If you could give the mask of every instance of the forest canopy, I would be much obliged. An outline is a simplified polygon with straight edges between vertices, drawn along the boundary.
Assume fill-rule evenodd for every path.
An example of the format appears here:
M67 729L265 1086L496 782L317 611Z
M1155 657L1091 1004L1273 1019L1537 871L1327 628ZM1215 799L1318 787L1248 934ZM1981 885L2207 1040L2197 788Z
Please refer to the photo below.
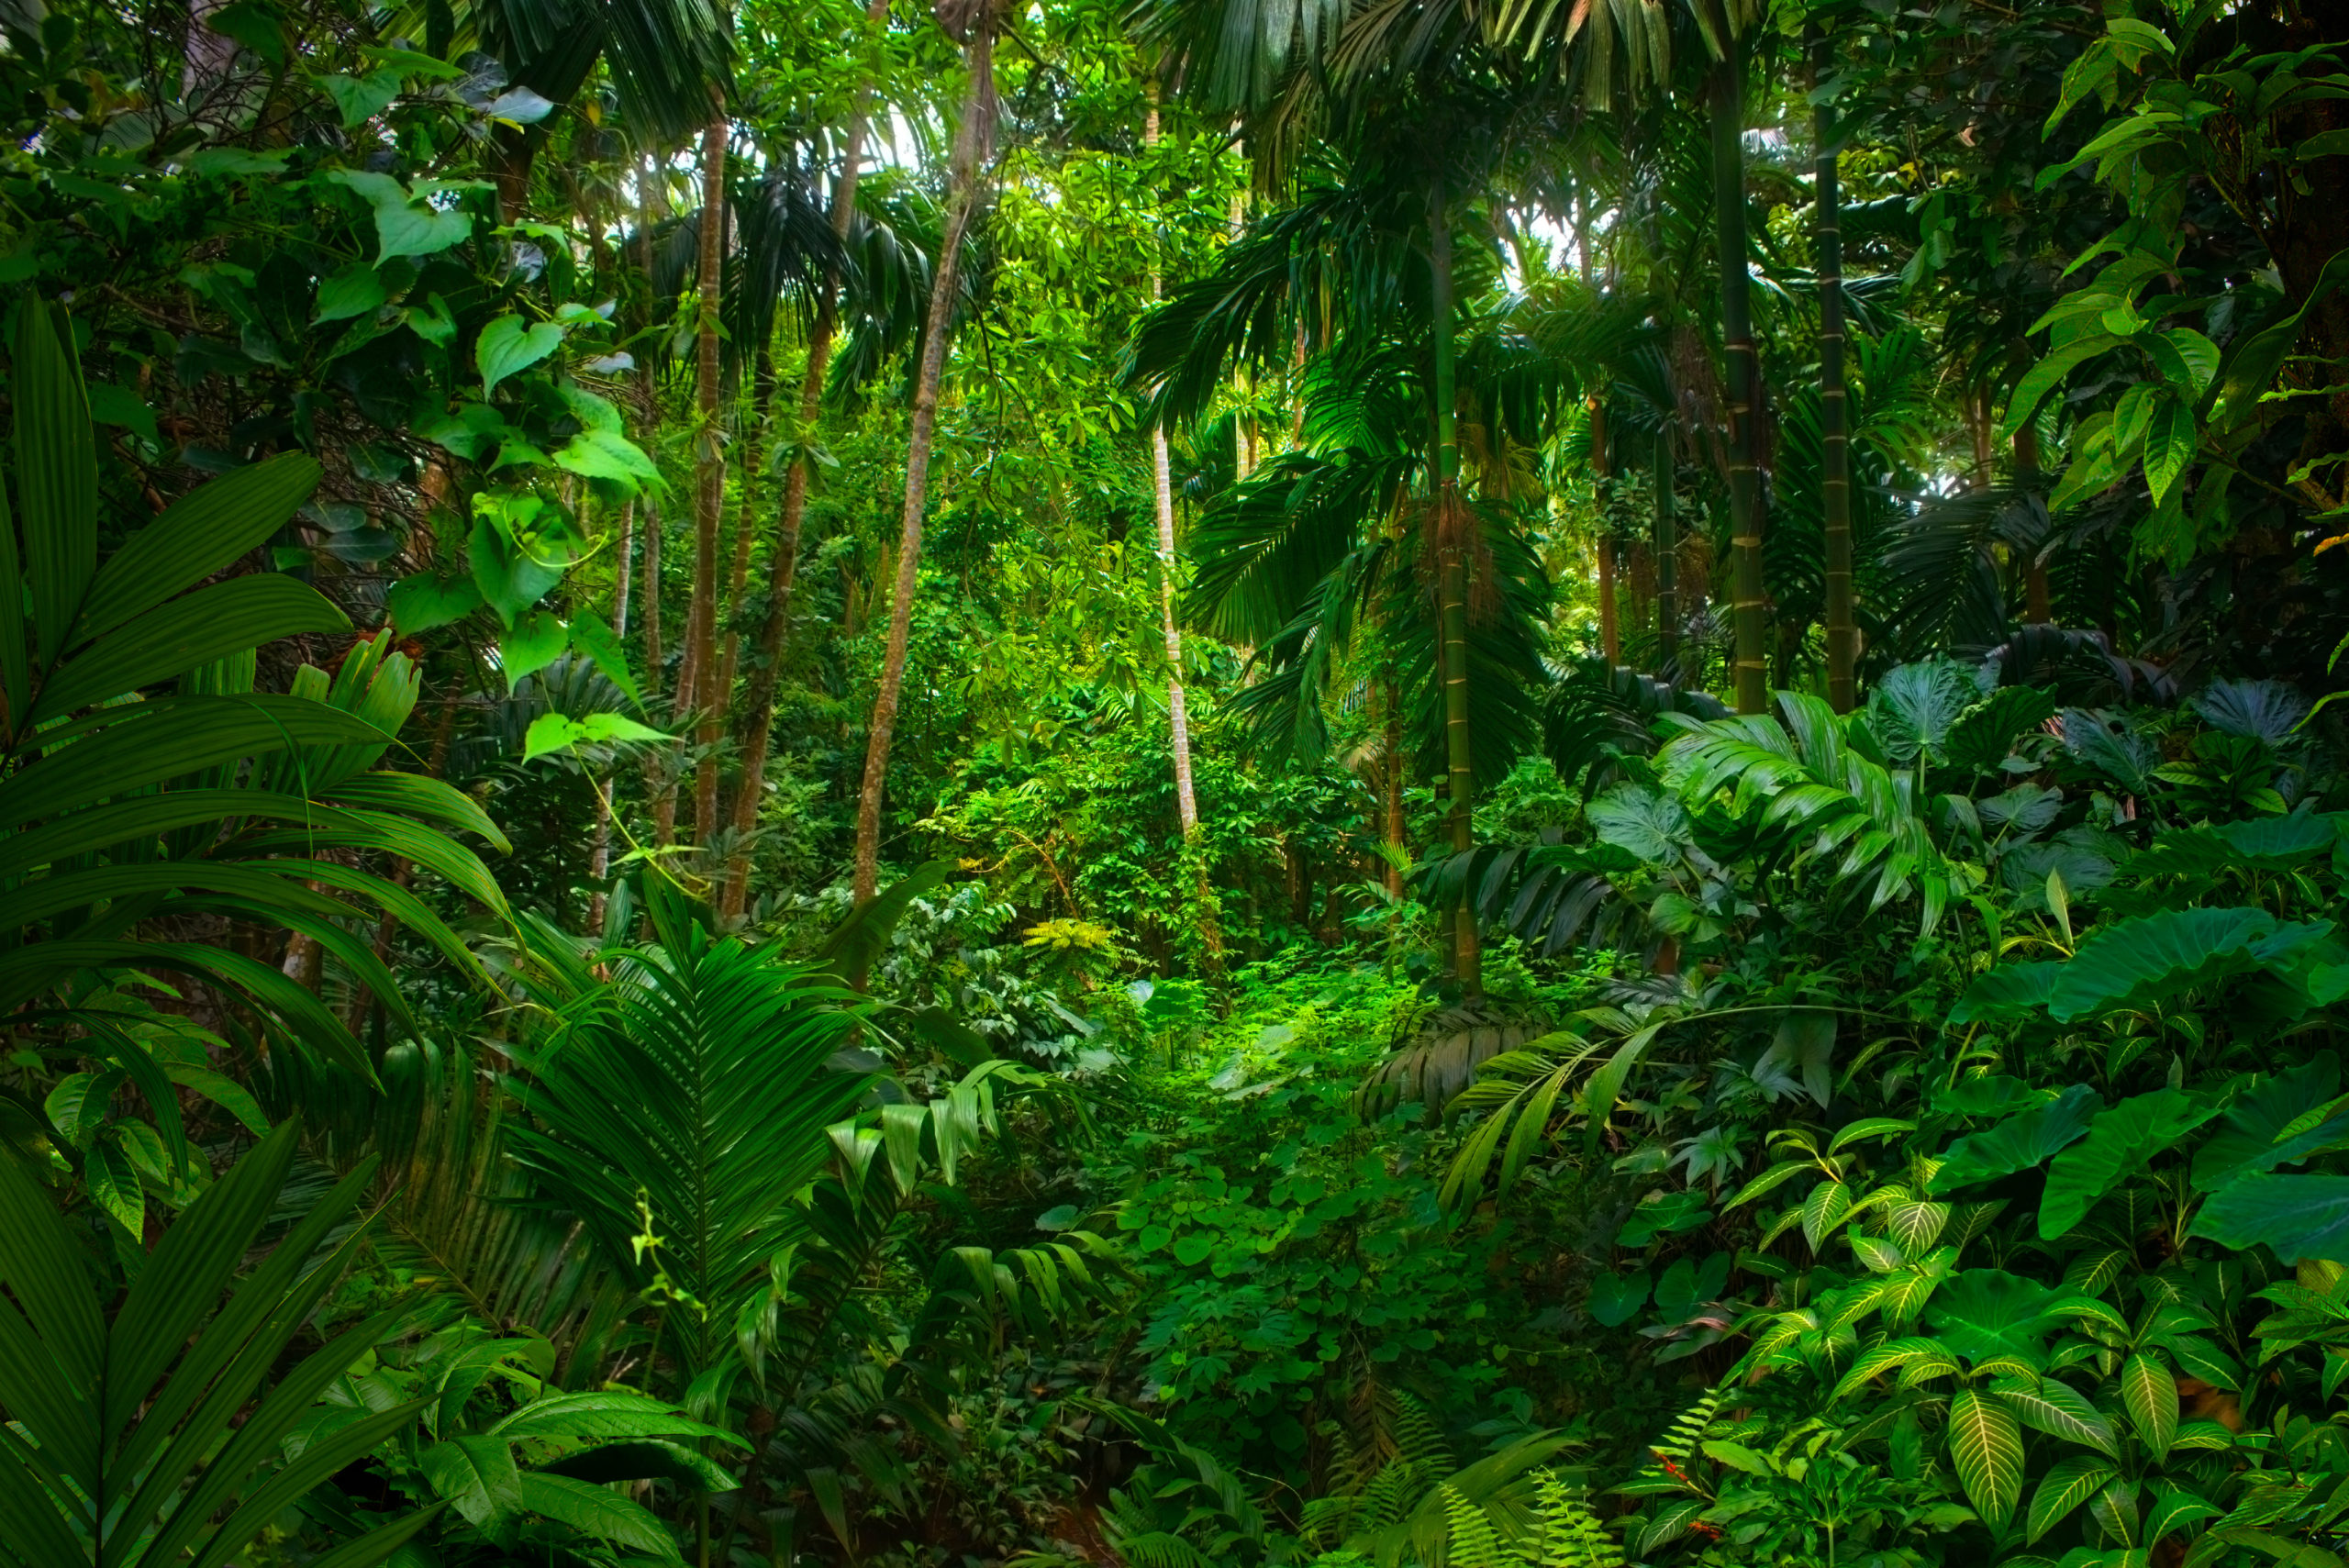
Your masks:
M0 0L0 1568L2349 1568L2349 7L2335 0Z

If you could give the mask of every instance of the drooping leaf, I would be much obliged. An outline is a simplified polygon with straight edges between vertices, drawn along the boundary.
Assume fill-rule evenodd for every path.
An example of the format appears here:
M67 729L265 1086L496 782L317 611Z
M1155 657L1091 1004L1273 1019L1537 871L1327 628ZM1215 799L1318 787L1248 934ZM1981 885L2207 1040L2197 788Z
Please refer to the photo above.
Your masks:
M2193 1233L2239 1251L2265 1244L2288 1266L2310 1258L2349 1265L2349 1176L2254 1174L2235 1180L2208 1198L2193 1225Z
M2084 1139L2054 1157L2039 1216L2039 1231L2043 1240L2054 1240L2076 1227L2098 1199L2216 1113L2212 1107L2199 1103L2180 1091L2166 1087L2125 1100L2096 1116Z
M2054 1100L2030 1107L1987 1130L1958 1139L1947 1151L1930 1185L1939 1194L2034 1167L2085 1137L2102 1103L2092 1086L2074 1084Z

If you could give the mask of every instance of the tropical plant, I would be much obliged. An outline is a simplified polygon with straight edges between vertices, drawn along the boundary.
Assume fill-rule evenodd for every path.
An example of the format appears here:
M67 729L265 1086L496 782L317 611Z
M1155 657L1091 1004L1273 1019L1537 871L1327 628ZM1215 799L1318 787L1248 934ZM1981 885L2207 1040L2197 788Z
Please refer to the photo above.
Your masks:
M506 900L485 867L449 829L506 842L474 802L435 780L379 767L418 697L418 675L385 636L354 642L333 674L305 664L284 695L255 691L255 642L349 631L349 621L310 586L273 571L220 576L282 528L320 478L317 463L294 454L239 469L192 492L100 561L102 476L82 383L50 311L28 304L19 313L14 361L16 516L0 526L0 819L10 830L0 862L11 917L12 951L0 957L0 1010L82 1034L56 1054L104 1056L143 1093L181 1163L187 1152L163 1073L89 997L131 972L185 974L258 1011L287 1043L366 1079L373 1066L344 1020L280 966L217 944L143 936L163 920L207 915L286 929L333 956L409 1030L417 1028L401 985L353 923L373 911L423 938L462 973L474 962L448 922L399 880L367 867L367 857L400 856L501 915Z
M228 1562L248 1547L289 1505L414 1420L429 1401L416 1397L373 1409L286 1457L285 1441L314 1414L324 1389L384 1340L401 1315L395 1307L362 1319L286 1365L284 1358L319 1305L364 1248L366 1225L348 1226L373 1170L355 1171L308 1208L253 1269L245 1266L287 1178L299 1131L290 1121L268 1136L194 1201L139 1262L126 1287L101 1288L65 1218L17 1155L0 1156L0 1263L12 1300L0 1307L0 1334L13 1344L0 1398L12 1418L3 1446L11 1480L0 1491L13 1559L25 1564ZM384 1562L432 1520L429 1508L412 1510L334 1550L336 1568Z

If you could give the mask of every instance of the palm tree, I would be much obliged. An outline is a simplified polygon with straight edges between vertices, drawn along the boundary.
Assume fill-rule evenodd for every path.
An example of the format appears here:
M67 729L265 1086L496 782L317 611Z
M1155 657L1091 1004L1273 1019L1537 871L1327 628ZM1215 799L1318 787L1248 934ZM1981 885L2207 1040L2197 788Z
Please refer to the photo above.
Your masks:
M858 806L852 896L862 906L876 895L881 814L909 636L911 606L918 585L930 458L944 360L959 280L961 252L979 198L982 170L989 156L996 104L993 81L994 0L938 0L937 19L963 45L969 82L950 166L948 214L936 261L909 428L906 495L889 631L869 729L868 745Z

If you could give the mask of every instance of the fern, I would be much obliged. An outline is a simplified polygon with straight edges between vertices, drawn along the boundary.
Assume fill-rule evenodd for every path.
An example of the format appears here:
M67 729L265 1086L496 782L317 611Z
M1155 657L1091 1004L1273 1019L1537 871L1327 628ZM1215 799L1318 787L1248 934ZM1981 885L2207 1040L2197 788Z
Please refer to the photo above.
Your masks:
M1517 1555L1505 1550L1486 1510L1470 1500L1448 1482L1438 1489L1447 1523L1445 1568L1516 1568Z
M1535 1481L1543 1526L1537 1551L1529 1561L1532 1568L1623 1568L1625 1560L1620 1546L1581 1496L1553 1473L1544 1472Z

